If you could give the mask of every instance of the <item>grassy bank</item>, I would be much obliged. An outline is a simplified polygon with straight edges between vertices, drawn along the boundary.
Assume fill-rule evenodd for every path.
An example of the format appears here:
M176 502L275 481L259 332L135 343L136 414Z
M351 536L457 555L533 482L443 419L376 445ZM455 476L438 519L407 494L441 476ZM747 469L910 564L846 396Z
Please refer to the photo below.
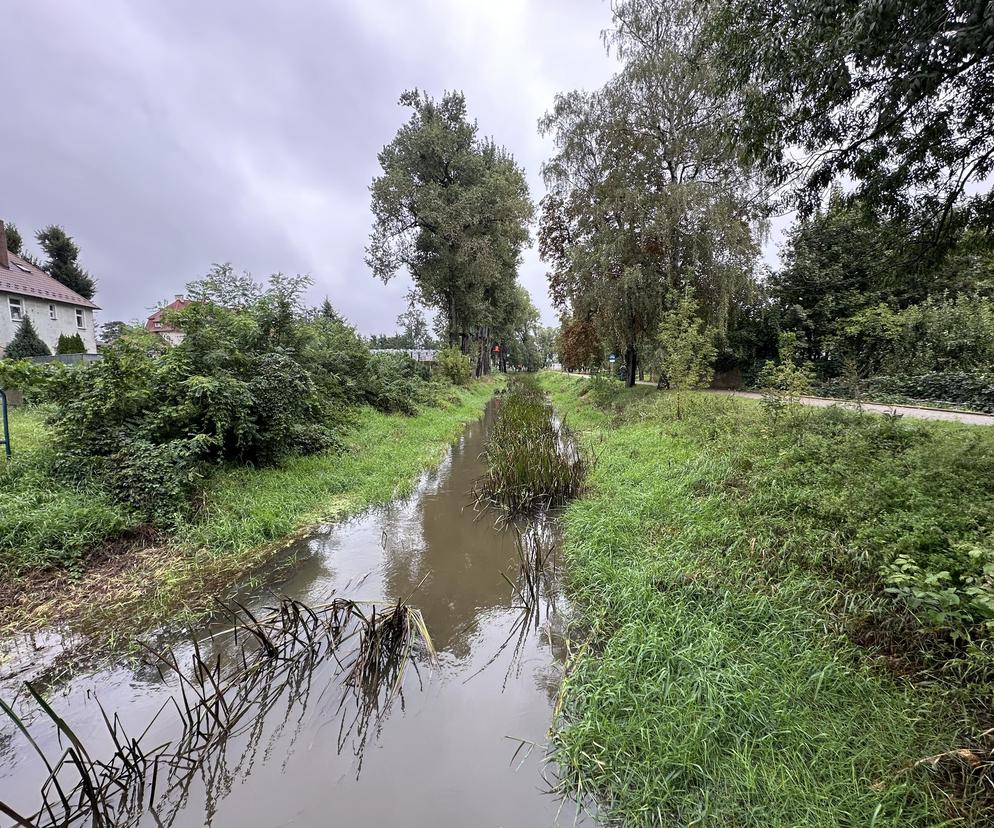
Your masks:
M6 579L6 607L0 611L0 630L32 629L60 618L71 618L83 630L99 630L102 638L113 638L158 621L185 619L209 606L213 596L227 593L253 569L272 559L282 540L315 523L343 518L409 490L421 472L438 462L466 424L479 416L493 392L492 383L480 382L464 389L451 389L444 400L413 417L385 414L366 407L357 412L355 426L345 435L346 451L295 458L277 468L230 468L214 475L195 514L166 535L136 537L134 521L126 512L101 498L98 492L71 489L44 476L47 440L42 411L17 410L11 424L15 454L0 492L0 561L8 573L18 569L23 573Z
M754 402L698 396L680 421L671 397L646 387L584 394L585 380L547 373L542 380L558 409L598 455L586 492L564 515L565 548L576 615L574 635L585 638L562 689L562 721L554 741L566 788L594 793L610 817L632 825L790 826L916 826L984 824L984 717L991 691L990 649L981 607L971 607L969 619L937 616L927 594L930 576L955 593L961 611L970 587L955 573L933 571L950 549L970 546L989 555L988 530L993 524L994 435L980 429L809 409L774 421ZM914 559L924 586L901 590L891 567Z

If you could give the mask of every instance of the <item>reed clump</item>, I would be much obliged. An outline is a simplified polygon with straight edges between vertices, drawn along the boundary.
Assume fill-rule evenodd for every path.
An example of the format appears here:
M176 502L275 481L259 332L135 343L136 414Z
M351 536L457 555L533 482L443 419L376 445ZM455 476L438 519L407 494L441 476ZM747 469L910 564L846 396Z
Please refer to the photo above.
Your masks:
M313 675L320 665L329 663L341 689L338 744L340 751L352 735L356 741L359 760L371 724L380 722L396 698L402 698L405 669L418 656L434 664L437 656L420 611L403 603L381 605L338 598L316 607L285 597L275 606L257 614L240 605L224 609L232 618L231 628L202 640L192 640L192 652L182 656L173 649L147 650L163 677L172 675L177 690L137 738L126 734L119 718L100 709L114 748L109 758L96 757L31 683L24 686L38 711L56 730L66 746L58 756L48 756L14 708L0 699L0 709L13 723L45 765L48 775L40 788L40 805L32 815L20 814L0 799L0 812L23 828L52 828L83 824L103 828L133 823L146 808L160 825L171 825L183 797L171 802L170 793L185 791L195 774L210 780L217 775L206 769L212 763L223 764L226 747L235 737L244 736L253 747L271 710L284 717L307 704ZM167 710L172 710L177 737L152 746L146 744L148 732ZM225 656L209 653L208 643L221 637L230 648Z
M531 374L511 378L507 392L503 397L483 458L487 468L486 474L478 481L475 492L477 505L497 505L512 514L551 508L564 504L579 493L591 463L589 455L580 448L570 428L556 417L536 379Z

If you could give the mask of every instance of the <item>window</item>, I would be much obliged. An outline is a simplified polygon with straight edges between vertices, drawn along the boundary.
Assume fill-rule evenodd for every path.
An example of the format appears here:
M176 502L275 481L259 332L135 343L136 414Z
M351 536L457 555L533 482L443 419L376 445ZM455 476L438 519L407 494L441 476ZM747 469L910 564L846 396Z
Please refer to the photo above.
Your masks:
M76 318L76 324L78 329L85 329L85 316L83 310L77 308L75 312Z
M56 306L53 304L49 304L48 308L49 310L49 316L51 320L57 320L57 315Z
M161 329L163 324L159 321L155 321L153 326L157 329Z
M31 272L30 268L26 267L25 266L15 262L16 267L22 271L22 272L30 274Z
M23 309L22 300L18 298L10 297L8 298L11 321L18 322L23 319Z

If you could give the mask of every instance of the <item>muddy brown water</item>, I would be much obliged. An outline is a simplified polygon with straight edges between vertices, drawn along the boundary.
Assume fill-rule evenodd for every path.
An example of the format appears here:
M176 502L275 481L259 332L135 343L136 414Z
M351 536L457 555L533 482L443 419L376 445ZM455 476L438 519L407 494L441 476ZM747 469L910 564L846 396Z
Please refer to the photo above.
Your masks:
M282 698L256 728L232 738L202 770L142 809L129 825L272 827L341 825L474 826L542 826L592 824L591 817L549 791L555 782L555 768L546 761L545 745L561 674L564 647L559 627L565 608L561 595L545 595L538 623L530 622L522 640L520 604L502 573L513 581L519 561L513 527L496 528L495 515L471 509L469 491L483 470L479 458L493 414L493 403L483 419L470 425L437 469L423 476L413 494L339 525L320 529L296 544L297 562L280 582L267 585L270 593L244 595L250 606L262 608L276 592L318 605L334 595L370 601L407 599L422 611L439 657L433 669L421 657L405 675L403 694L384 715L369 720L365 735L352 719L353 706L340 707L333 664L316 669L297 698ZM154 721L145 741L153 745L176 737L177 719L168 709L154 716L177 686L150 666L117 666L77 677L50 695L51 702L95 756L109 749L108 736L95 700L118 715L133 736ZM0 723L0 799L24 814L36 811L45 770L25 740L6 720ZM33 734L47 752L58 755L56 733L43 716L29 717ZM20 659L29 658L38 640L20 643ZM14 679L0 683L0 692L9 701ZM14 824L0 815L0 827ZM221 637L215 647L231 646Z

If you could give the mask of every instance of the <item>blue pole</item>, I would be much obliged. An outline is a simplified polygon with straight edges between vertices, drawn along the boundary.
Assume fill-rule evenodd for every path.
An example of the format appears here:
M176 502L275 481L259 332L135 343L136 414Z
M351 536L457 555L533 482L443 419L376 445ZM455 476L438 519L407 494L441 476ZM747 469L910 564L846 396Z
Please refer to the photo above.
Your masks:
M2 409L3 437L3 442L6 457L10 459L11 452L8 417L8 405L5 391L0 388L0 409Z

